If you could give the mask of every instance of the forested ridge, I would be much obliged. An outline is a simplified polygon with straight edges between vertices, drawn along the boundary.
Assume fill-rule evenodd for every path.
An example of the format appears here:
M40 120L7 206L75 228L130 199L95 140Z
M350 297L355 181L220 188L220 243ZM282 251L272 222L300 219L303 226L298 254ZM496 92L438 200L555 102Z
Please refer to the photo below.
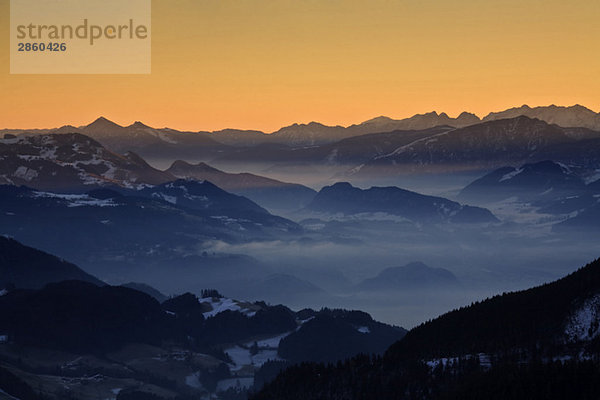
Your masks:
M276 379L251 398L255 400L284 399L327 399L338 400L365 399L429 399L433 400L504 399L600 399L600 337L596 335L588 340L568 341L565 335L565 326L570 315L586 300L600 293L600 260L596 260L562 279L527 290L504 294L452 311L409 331L405 337L392 345L382 357L360 356L335 364L304 363L284 370Z

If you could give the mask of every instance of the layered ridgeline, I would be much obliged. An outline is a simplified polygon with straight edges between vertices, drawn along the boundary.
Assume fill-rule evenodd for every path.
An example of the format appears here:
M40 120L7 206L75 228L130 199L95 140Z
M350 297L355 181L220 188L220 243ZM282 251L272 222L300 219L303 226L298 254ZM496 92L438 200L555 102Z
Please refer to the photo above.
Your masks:
M599 168L598 155L595 151L600 135L600 115L582 106L562 107L553 106L532 108L525 106L490 114L482 119L465 112L455 118L433 112L398 120L385 117L379 117L348 127L323 125L316 122L288 126L269 134L257 131L229 129L213 132L182 132L167 128L153 128L138 122L128 126L121 126L103 118L81 127L65 126L60 128L34 131L22 130L3 130L8 135L72 134L77 133L88 136L119 154L132 151L146 158L169 165L175 160L202 161L221 167L234 168L253 166L256 171L269 171L276 174L292 167L301 168L303 173L311 171L310 166L328 166L326 173L339 173L343 171L357 179L370 179L419 172L432 173L496 168L506 165L517 165L551 159L587 171ZM358 138L371 135L367 142Z
M297 167L301 169L305 169L311 166L341 167L346 169L364 164L376 157L387 154L402 146L406 145L418 140L453 130L454 128L447 126L441 126L426 129L394 130L389 132L365 134L312 146L292 147L282 144L273 144L267 143L256 146L238 149L234 152L225 152L210 162L218 165L242 167L249 165L260 165L266 168L273 166L273 172L278 172L280 167Z
M380 213L413 223L472 223L497 221L487 210L463 205L441 198L425 196L395 188L376 188L365 191L350 187L357 195L346 196L347 185L339 184L322 190L318 195L311 189L250 174L231 174L200 164L192 165L179 160L168 171L159 171L137 157L126 157L110 151L91 138L78 134L43 134L0 140L5 156L15 163L2 165L0 177L13 185L0 185L0 232L73 261L107 281L139 281L141 276L162 291L199 289L200 283L230 289L240 296L273 300L301 296L327 295L322 289L307 280L298 278L291 270L281 271L264 265L235 247L257 242L335 240L344 235L327 229L319 232L306 232L299 224L272 214L252 200L223 190L218 185L270 200L274 208L285 204L292 209L308 203L322 214ZM55 179L46 181L45 170ZM14 176L25 170L23 179Z
M308 364L290 368L279 375L277 379L252 398L257 399L408 399L544 399L597 398L600 394L600 269L600 259L559 280L528 290L500 295L445 314L413 329L387 350L383 358L358 357L336 365Z
M374 187L365 190L357 188L346 182L341 182L330 186L324 187L307 207L308 210L321 213L351 215L382 213L405 218L418 223L439 223L443 222L464 223L489 223L498 221L490 211L482 208L464 205L439 197L424 195L395 187Z
M532 207L540 214L548 214L556 217L560 220L552 229L557 232L588 234L590 230L597 231L600 227L600 180L587 181L565 164L553 162L548 160L532 164L526 164L519 167L502 167L476 180L460 191L459 198L463 201L495 207L505 203L523 204Z
M378 156L350 172L353 176L363 178L415 172L452 172L468 170L482 170L509 165L518 165L546 160L553 160L570 166L575 170L587 173L599 167L599 158L596 150L600 139L600 133L583 128L565 128L536 119L521 116L514 118L489 121L453 130L421 139L397 148L386 154Z
M68 127L40 132L14 131L3 142L18 142L32 136L87 135L126 159L108 164L99 160L61 159L62 167L75 166L73 182L85 175L87 184L98 179L104 181L121 180L120 166L125 162L140 163L138 154L156 164L167 166L178 160L196 163L202 161L226 170L251 171L282 179L321 185L333 176L360 181L397 182L398 177L413 174L446 174L460 172L478 173L509 165L514 166L548 160L562 163L587 180L600 167L600 156L597 151L600 135L593 120L591 111L582 113L579 107L562 108L552 107L531 109L524 107L516 111L489 116L482 121L465 114L453 119L444 114L431 113L397 121L382 117L349 127L329 127L316 123L291 126L270 134L253 131L226 130L217 132L180 132L169 129L155 129L139 123L123 127L102 118L85 127ZM127 181L136 186L142 183L157 184L174 178L166 171L151 171L138 165ZM8 178L14 183L35 182L40 171L21 161L28 161L22 157L11 164ZM308 199L310 189L283 185L280 192L273 188L279 185L271 181L268 197L281 195L279 202L286 203L292 195ZM233 177L197 169L178 176L190 176L196 173L219 175L223 184L231 184ZM267 198L264 190L254 193L245 189L238 191L232 187L231 191L246 195L257 201ZM51 147L44 155L54 154ZM49 176L43 182L54 182ZM560 126L556 122L575 125Z
M249 199L223 190L206 180L180 179L167 172L157 170L133 153L121 155L107 149L92 138L77 133L30 135L0 140L0 183L0 234L6 234L45 250L74 261L105 279L126 279L135 281L140 276L147 276L153 283L165 282L175 287L182 282L167 282L160 275L167 267L180 268L179 273L191 272L196 278L188 277L187 283L202 279L207 283L240 277L255 276L257 262L247 257L206 250L214 242L233 244L255 240L280 239L300 234L303 230L295 222L273 215Z
M166 171L157 170L136 154L128 150L123 154L110 150L91 137L76 133L69 134L52 134L26 135L4 139L0 139L0 157L3 161L0 167L0 184L24 185L41 190L72 192L85 192L97 187L118 187L132 189L138 189L186 178L209 181L225 190L248 197L271 208L286 209L297 209L307 204L316 193L306 186L286 183L252 174L229 174L211 167L203 163L191 165L183 161L177 161ZM114 137L119 138L118 132L125 133L118 131Z
M128 126L121 126L103 117L102 116L88 125L80 127L66 126L57 129L55 133L79 133L93 138L112 150L119 153L133 151L145 157L172 158L203 157L211 157L227 149L226 145L214 140L208 134L199 134L195 132L183 132L167 128L161 129L152 128L138 121Z
M211 160L211 164L226 168L253 168L282 176L315 176L323 175L341 177L354 182L397 182L400 177L416 174L427 174L486 173L493 169L509 165L520 165L548 160L562 163L584 178L592 177L600 166L600 156L597 151L600 140L600 132L582 128L566 128L523 116L513 118L487 121L459 128L442 126L420 130L401 130L350 137L336 142L306 147L291 148L281 144L264 144L223 153Z
M103 278L137 280L139 276L144 276L155 284L164 284L161 289L189 286L193 282L213 282L256 275L256 262L247 257L205 251L204 247L215 241L232 244L260 240L297 236L303 230L296 223L271 214L248 199L228 193L207 182L180 180L137 191L123 193L108 189L97 189L86 193L72 194L57 193L5 185L0 187L0 231L25 242L75 261ZM163 280L168 266L171 273L169 280Z
M267 143L278 143L293 147L312 146L333 142L355 136L399 130L421 130L441 126L460 128L484 122L525 116L568 128L584 128L600 131L600 115L580 105L567 107L555 106L530 107L525 105L491 113L481 119L472 113L463 112L455 118L449 117L446 113L429 112L402 119L394 119L383 115L348 127L339 126L329 126L314 122L303 124L296 123L271 133L252 130L226 129L218 131L183 132L168 128L152 128L138 121L128 126L119 125L102 117L85 126L76 127L68 125L55 129L31 130L5 130L0 132L11 134L20 134L24 132L49 133L81 133L92 137L116 151L136 150L145 155L172 153L176 147L178 152L194 153L209 155L225 150L229 147L244 147Z
M155 297L130 287L140 287L156 295L156 291L144 285L112 286L106 285L70 264L9 239L0 242L8 259L1 259L3 276L16 277L25 270L31 273L0 292L0 390L14 397L30 399L99 398L144 398L161 399L211 397L217 399L244 398L247 390L257 390L281 368L303 361L335 361L361 353L380 353L406 333L404 329L376 322L364 312L323 309L319 311L308 309L296 312L282 305L272 306L262 302L245 302L223 297L215 290L203 290L200 297L190 293L171 297L160 303ZM89 282L76 280L59 281L62 277L71 278L78 273ZM38 286L44 277L50 283L38 289L21 289Z
M525 116L538 119L548 123L564 127L577 127L600 131L600 113L596 113L589 109L580 105L576 105L568 107L552 105L548 106L530 107L527 105L522 105L524 106L512 108L499 112L493 112L484 117L482 121L487 121Z
M305 206L313 199L316 194L314 190L302 185L283 182L249 173L227 173L201 162L193 165L184 161L178 160L165 171L178 178L190 178L210 181L223 189L249 198L270 209L296 210Z

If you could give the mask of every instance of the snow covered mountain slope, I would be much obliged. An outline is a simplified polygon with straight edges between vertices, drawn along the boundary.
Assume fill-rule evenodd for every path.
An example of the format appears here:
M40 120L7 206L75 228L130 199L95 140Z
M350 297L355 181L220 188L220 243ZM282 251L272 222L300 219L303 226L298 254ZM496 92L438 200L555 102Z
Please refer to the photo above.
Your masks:
M523 165L518 168L510 167L503 167L492 172L466 186L459 194L459 198L469 201L484 202L491 202L503 200L511 197L515 197L524 202L533 202L554 200L569 196L576 196L584 193L587 189L584 180L570 170L569 166L548 160L536 163Z
M170 174L154 169L138 156L130 152L120 155L108 150L92 138L77 133L67 134L26 135L7 139L0 139L0 183L22 185L45 190L89 190L94 187L114 185L135 188L167 182L175 179Z

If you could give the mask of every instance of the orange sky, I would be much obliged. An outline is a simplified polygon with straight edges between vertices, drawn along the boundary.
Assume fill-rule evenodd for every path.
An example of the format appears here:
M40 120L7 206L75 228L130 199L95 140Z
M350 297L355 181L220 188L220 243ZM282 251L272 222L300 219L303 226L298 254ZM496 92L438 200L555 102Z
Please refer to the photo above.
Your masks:
M434 110L455 115L466 109L482 116L489 112L522 105L579 104L600 111L600 2L587 0L523 0L517 1L447 0L153 0L152 75L9 75L9 0L0 0L0 128L29 128L87 124L101 114L123 125L140 119L151 126L193 130L212 130L230 127L271 131L294 122L317 122L346 125L381 115L399 118Z

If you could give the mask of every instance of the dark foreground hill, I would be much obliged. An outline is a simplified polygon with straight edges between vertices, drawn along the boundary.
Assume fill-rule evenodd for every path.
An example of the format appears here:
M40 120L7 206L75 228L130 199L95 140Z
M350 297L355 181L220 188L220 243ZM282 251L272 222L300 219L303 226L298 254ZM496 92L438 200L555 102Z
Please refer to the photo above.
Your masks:
M91 275L85 272L75 265L67 262L59 258L36 249L22 245L22 244L8 237L0 236L0 289L8 286L27 289L38 289L52 282L58 282L66 280L78 280L85 281L99 285L103 285L103 282Z
M389 348L383 358L357 357L336 365L306 364L288 369L262 391L255 395L253 399L592 399L600 397L600 259L564 278L529 290L504 294L446 314L413 329L402 339Z
M22 288L37 284L47 271L55 272L48 280L77 273L95 283L73 280L51 283L37 289L12 288L0 291L0 398L18 398L27 400L116 398L121 399L190 399L210 397L223 400L245 398L249 388L259 388L275 376L281 367L304 361L336 361L365 352L382 354L385 349L405 334L406 330L374 321L369 314L357 311L323 309L319 311L308 309L296 312L282 305L268 305L263 302L246 302L224 297L214 289L203 290L200 297L190 293L168 298L161 303L154 296L161 295L150 287L137 283L120 286L107 285L86 274L74 265L9 239L1 238L2 260L6 267L1 272L26 271L31 273L29 280L20 282Z

